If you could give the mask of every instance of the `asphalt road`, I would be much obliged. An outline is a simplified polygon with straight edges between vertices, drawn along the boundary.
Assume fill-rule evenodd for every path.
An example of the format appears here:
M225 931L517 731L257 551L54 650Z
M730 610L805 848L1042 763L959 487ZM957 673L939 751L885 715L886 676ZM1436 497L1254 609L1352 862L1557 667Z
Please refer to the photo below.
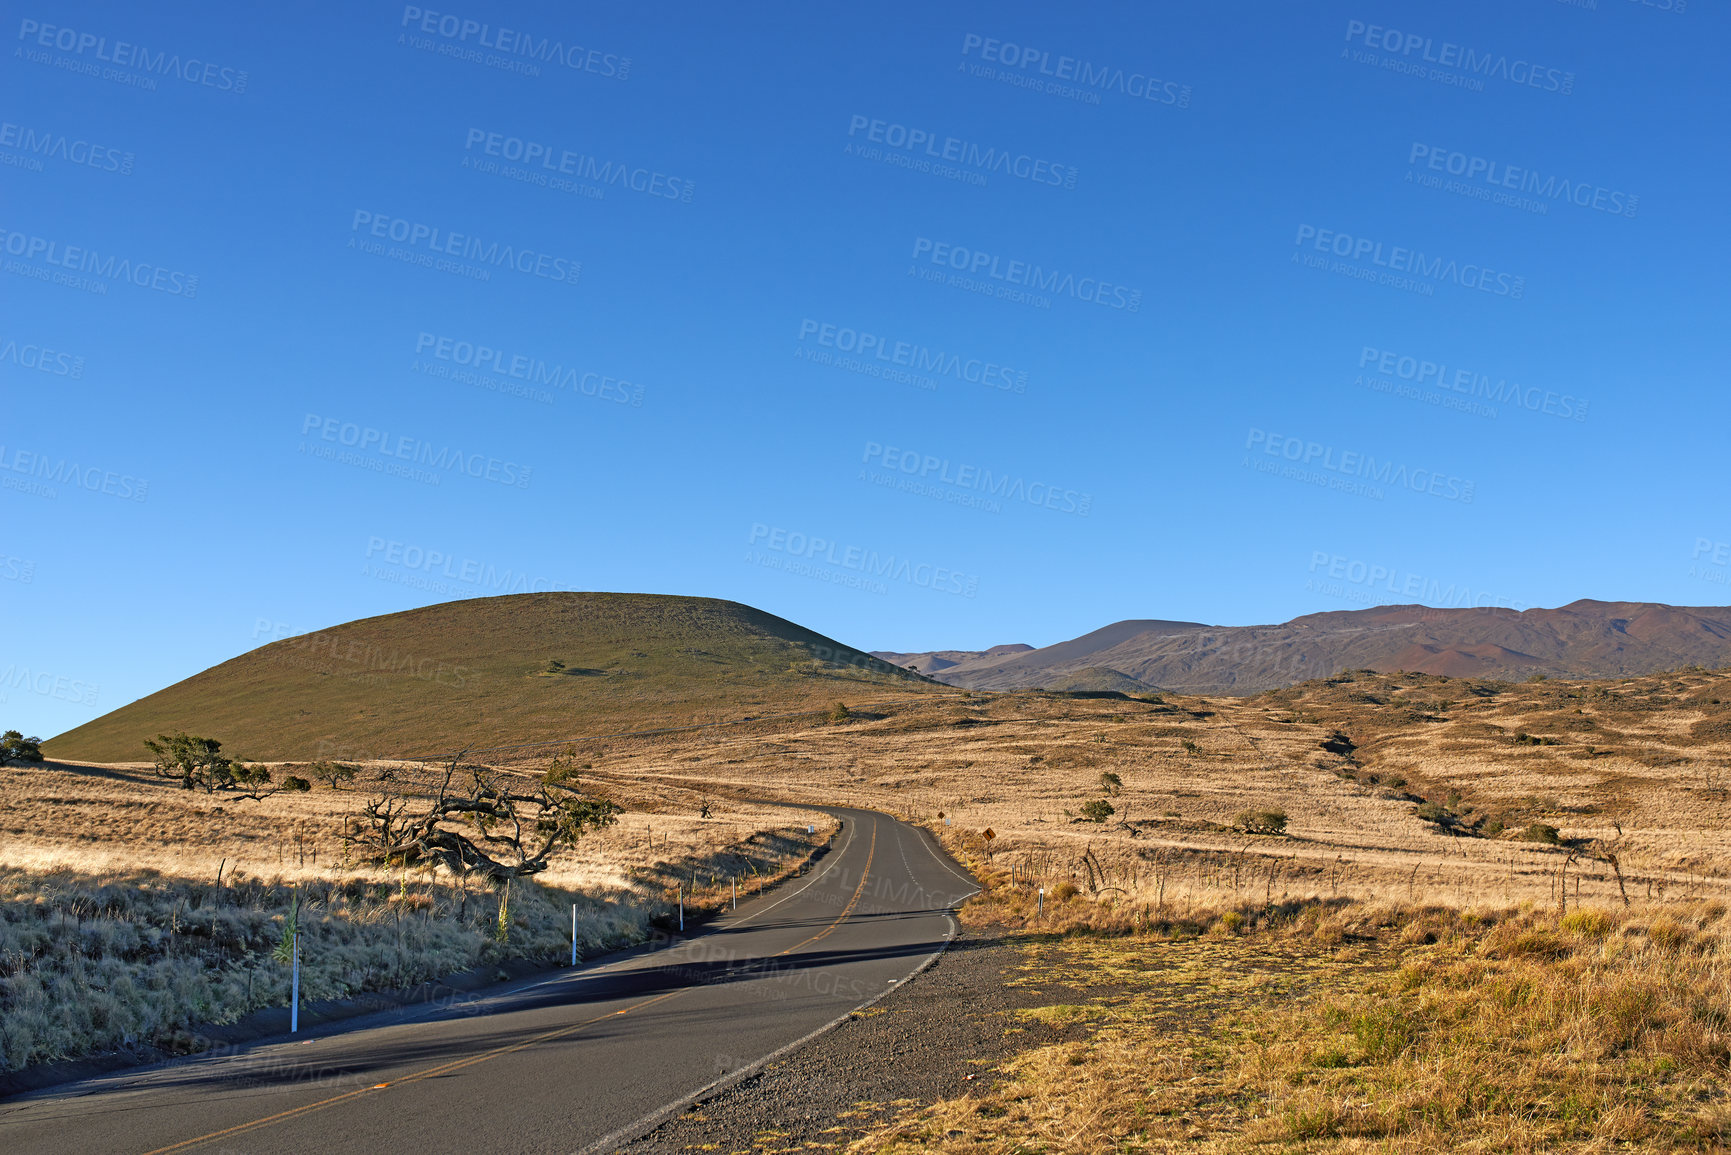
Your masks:
M956 928L949 909L976 886L924 833L877 812L836 808L844 827L817 868L671 946L436 1008L396 1013L300 1041L266 1044L221 1057L199 1057L73 1084L0 1104L0 1150L10 1155L43 1152L458 1152L584 1152L626 1141L702 1092L738 1076L895 987L940 952Z

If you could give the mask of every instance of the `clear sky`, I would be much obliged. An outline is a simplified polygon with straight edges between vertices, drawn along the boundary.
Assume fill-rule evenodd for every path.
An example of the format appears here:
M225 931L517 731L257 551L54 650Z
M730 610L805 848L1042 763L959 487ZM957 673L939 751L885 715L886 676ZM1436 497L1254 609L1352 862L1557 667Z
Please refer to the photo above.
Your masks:
M0 520L0 724L46 737L280 635L450 599L532 589L651 591L739 599L869 649L1050 644L1129 616L1246 624L1381 603L1556 605L1582 598L1731 603L1727 452L1726 9L1702 0L993 5L433 4L181 5L168 17L127 4L8 4L0 124Z

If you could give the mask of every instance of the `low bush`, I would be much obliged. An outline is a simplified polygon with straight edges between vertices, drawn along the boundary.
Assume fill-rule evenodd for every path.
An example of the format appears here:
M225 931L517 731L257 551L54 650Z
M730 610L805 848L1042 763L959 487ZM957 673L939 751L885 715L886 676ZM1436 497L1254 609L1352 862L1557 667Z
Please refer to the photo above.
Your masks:
M1108 801L1104 799L1093 799L1083 805L1081 815L1084 820L1096 823L1103 823L1115 813L1115 807Z
M1543 823L1532 823L1527 826L1521 835L1521 840L1552 845L1561 845L1561 838L1559 830L1554 826Z
M1239 813L1234 820L1234 826L1245 833L1265 835L1276 835L1284 833L1287 825L1287 814L1281 809L1263 809L1261 810L1247 810Z

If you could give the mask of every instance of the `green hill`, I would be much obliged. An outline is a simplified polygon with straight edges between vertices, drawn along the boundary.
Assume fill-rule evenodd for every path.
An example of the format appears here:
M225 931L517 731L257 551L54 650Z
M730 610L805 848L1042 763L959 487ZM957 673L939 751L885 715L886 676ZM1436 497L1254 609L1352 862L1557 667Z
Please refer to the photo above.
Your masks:
M1040 688L1045 690L1063 692L1090 692L1115 691L1130 694L1146 694L1158 692L1158 688L1109 667L1091 666L1055 676Z
M180 729L222 740L225 753L256 760L389 757L723 720L943 690L909 672L766 612L730 601L676 596L599 593L535 593L457 601L358 621L268 644L95 719L43 744L50 757L76 761L135 761L147 758L143 738Z

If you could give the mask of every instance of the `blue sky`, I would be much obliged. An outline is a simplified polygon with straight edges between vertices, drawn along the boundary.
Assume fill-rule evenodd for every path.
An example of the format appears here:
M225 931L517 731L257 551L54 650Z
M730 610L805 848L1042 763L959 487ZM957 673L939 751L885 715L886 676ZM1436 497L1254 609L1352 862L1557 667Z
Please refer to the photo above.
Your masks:
M188 5L167 17L116 4L9 5L0 123L0 396L0 611L4 616L0 724L48 736L280 635L460 597L546 588L667 592L739 599L870 649L1048 644L1129 616L1244 624L1391 602L1552 606L1582 597L1726 604L1726 158L1710 137L1727 118L1725 11L1709 3L1519 0L1441 6L1356 0L1351 3L893 7L868 17L840 6L349 5Z

